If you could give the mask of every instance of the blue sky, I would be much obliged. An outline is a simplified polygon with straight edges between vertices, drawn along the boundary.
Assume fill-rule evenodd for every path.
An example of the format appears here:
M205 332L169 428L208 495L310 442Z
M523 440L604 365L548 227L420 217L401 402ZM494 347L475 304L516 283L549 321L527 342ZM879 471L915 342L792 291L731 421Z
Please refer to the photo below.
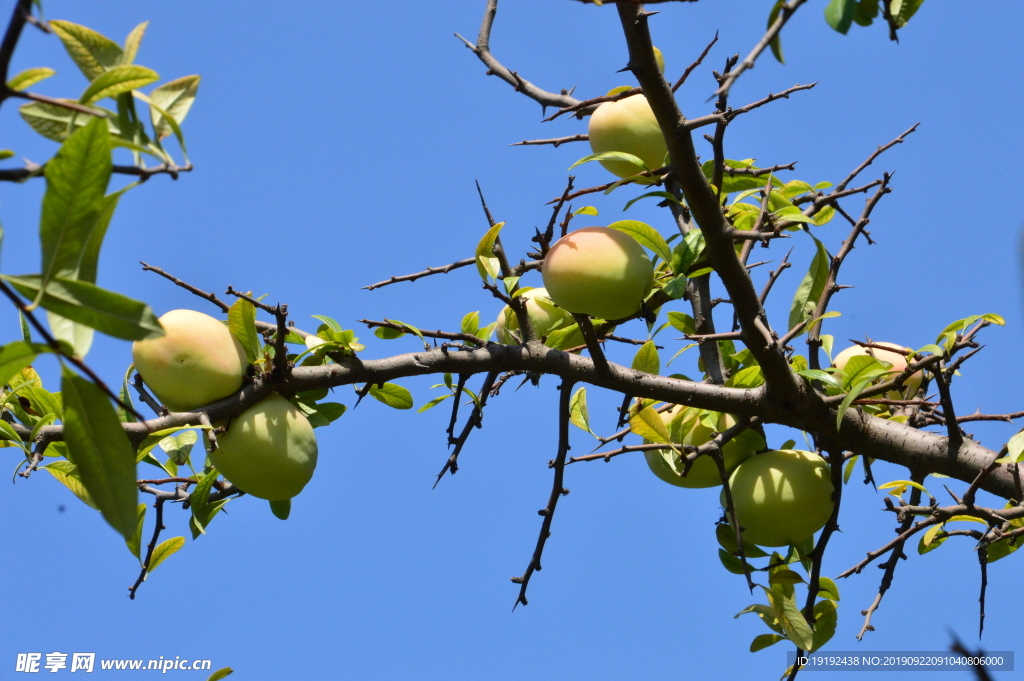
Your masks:
M784 645L750 655L748 641L767 630L754 617L732 618L755 598L719 564L714 536L718 491L674 489L653 477L640 457L571 466L541 571L530 584L530 605L511 612L517 590L508 577L521 574L533 550L555 451L555 379L536 388L504 389L461 457L459 473L430 488L445 459L446 411L398 412L370 400L319 434L319 470L284 523L263 502L245 497L152 575L133 602L124 597L138 566L111 528L45 473L20 481L0 497L0 541L9 548L1 570L0 668L9 668L18 652L96 652L99 658L207 657L244 679L573 679L769 677L784 670ZM119 41L141 20L152 20L137 61L169 78L201 73L200 95L184 127L195 170L176 181L160 176L125 195L101 257L99 284L148 301L158 313L181 307L215 311L135 264L145 259L206 289L252 289L288 304L298 326L315 327L311 314L327 314L358 330L372 358L414 350L415 340L379 341L355 320L395 318L429 329L455 329L466 311L491 321L500 308L469 269L368 293L362 285L468 257L486 227L472 183L479 179L510 251L522 252L586 146L508 147L512 141L581 133L585 124L565 118L541 125L540 107L492 77L452 33L475 39L484 0L378 3L72 2L49 0L46 15L87 25ZM987 349L966 365L953 390L960 413L1017 411L1022 323L1018 240L1023 213L1013 169L1021 148L1024 63L1017 45L1024 5L1001 2L928 2L894 45L879 25L840 36L825 25L818 0L801 9L783 34L787 66L766 57L734 87L732 103L741 104L795 84L819 81L818 87L736 120L726 136L727 154L766 165L799 161L792 179L838 182L875 148L920 120L920 129L871 169L895 171L894 189L872 216L873 247L858 247L842 270L841 283L856 285L833 299L843 317L827 322L837 341L868 336L920 348L953 319L998 311L1008 324L982 333ZM835 650L944 650L950 629L975 641L979 571L968 542L952 540L937 551L903 562L864 642L854 640L881 576L874 567L844 582ZM563 1L506 2L500 8L490 44L499 60L542 87L589 97L631 82L614 9ZM713 85L709 71L758 41L771 2L662 4L651 31L676 76L719 30L719 44L679 94L687 116L705 114ZM892 538L893 516L880 512L882 497L855 477L846 489L840 535L831 543L824 574L834 576ZM0 187L5 272L37 271L40 182ZM1019 556L992 565L984 647L1010 651L1019 640ZM27 29L11 71L49 64L59 75L36 87L43 94L75 97L86 85L55 37ZM56 145L32 134L9 100L0 113L1 145L37 162L52 156ZM601 209L593 225L632 216L671 234L667 217L649 201L620 211L635 192L623 189L585 201ZM810 241L798 234L792 261L769 303L769 314L781 321L812 253ZM131 359L127 342L97 338L89 360L104 377L117 382ZM610 433L616 397L589 390L596 430ZM1005 422L971 428L983 444L997 449L1016 429ZM187 535L187 514L169 507L164 537ZM599 165L576 168L578 188L609 181ZM817 231L834 252L847 232L835 223ZM402 381L424 404L434 379ZM590 450L589 434L573 430L574 455ZM771 445L801 435L777 427L768 431ZM671 369L695 375L695 356L683 356ZM905 478L905 471L879 464L879 480ZM790 244L779 244L754 257L779 260ZM8 340L17 334L11 310L1 310ZM659 337L671 354L679 344L669 331ZM55 390L54 366L39 366ZM632 352L622 348L612 358L628 364ZM622 332L643 335L639 322Z

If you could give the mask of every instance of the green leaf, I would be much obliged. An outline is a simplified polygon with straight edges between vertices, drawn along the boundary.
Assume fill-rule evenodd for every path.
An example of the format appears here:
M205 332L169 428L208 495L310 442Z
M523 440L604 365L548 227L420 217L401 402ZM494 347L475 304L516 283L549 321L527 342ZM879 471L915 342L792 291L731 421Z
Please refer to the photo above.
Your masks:
M660 360L657 349L653 341L646 341L639 349L633 359L631 368L634 370L656 375L660 373Z
M891 0L890 11L898 27L904 27L923 4L924 0Z
M816 603L813 609L815 620L812 645L808 652L813 652L820 649L824 645L834 636L836 629L838 616L836 603L831 600L823 600Z
M256 315L256 309L254 305L246 300L239 298L231 306L228 312L228 325L231 333L244 349L248 363L253 363L262 357L261 344L255 323Z
M668 320L672 327L685 335L692 335L696 333L695 324L694 319L690 315L680 312L672 311L667 314Z
M650 249L667 263L671 260L671 250L663 237L654 228L647 224L636 220L624 220L611 223L608 227L625 233L631 236L642 245Z
M784 56L781 44L781 31L770 43L770 45L773 55L779 63L785 64ZM777 0L769 14L767 24L769 28L774 24L778 17L780 11L786 0Z
M585 206L580 208L573 212L573 216L586 215L596 216L600 213L597 208L593 206Z
M644 198L661 198L663 199L679 205L683 205L681 201L672 193L663 191L652 191L630 200L626 204L622 211L626 211L634 204Z
M931 498L933 497L924 486L916 482L909 480L896 480L884 484L877 487L878 490L902 489L904 490L908 487L912 487L918 489Z
M410 324L398 320L390 319L392 323L400 325L406 328L418 337L424 345L425 348L429 348L429 344L426 342L424 337L421 331L416 327Z
M220 474L217 468L213 468L202 477L193 489L189 496L189 502L192 513L193 526L205 535L205 527L213 517L209 512L211 505L209 499L210 492L214 483Z
M922 534L918 544L918 551L920 556L939 547L948 537L937 538L936 535L945 529L943 524L938 524L929 528L926 532Z
M836 584L832 579L825 577L819 577L819 589L818 596L824 598L835 601L840 601L840 596L838 588Z
M53 337L68 344L73 350L74 356L80 359L84 359L91 347L94 335L93 329L70 320L48 311L47 318Z
M121 63L128 64L132 63L137 55L138 50L149 23L148 21L143 21L134 28L125 39L123 55L122 54Z
M498 278L500 274L500 266L497 259L493 253L495 243L501 230L505 223L500 222L495 224L489 229L478 243L475 253L477 270L482 280L487 281L489 276L494 279Z
M845 35L848 31L853 21L855 12L857 8L857 0L830 0L824 12L827 23L835 30Z
M686 351L690 349L699 345L698 343L692 343L684 346L674 354L672 358L666 363L666 367L671 364L671 362Z
M584 344L584 340L577 324L573 323L567 327L553 331L548 335L545 342L547 346L557 350L566 350L566 349L580 346Z
M1006 445L1010 462L1018 463L1024 460L1024 430L1010 438ZM2 366L4 354L0 353L0 366ZM2 383L7 381L0 381Z
M719 548L718 553L720 561L725 568L730 572L734 574L744 574L743 561L735 555ZM748 572L754 570L748 563L747 568Z
M736 555L737 549L735 534L733 527L727 523L723 523L716 526L716 537L720 545L730 554ZM743 541L744 554L747 560L766 557L770 555L758 547L746 541Z
M572 396L570 402L570 422L579 428L593 435L594 434L589 424L589 416L586 397L586 388L581 386Z
M82 482L106 520L127 539L134 534L137 524L137 499L135 451L128 439L105 392L89 381L65 369L62 373L62 395L64 403L64 436Z
M48 162L46 176L47 189L43 199L40 233L42 248L42 268L44 284L56 276L76 277L89 239L103 211L108 208L104 195L110 178L112 165L110 139L105 123L100 119L93 120L70 136L64 143L55 157Z
M767 596L770 604L778 619L780 625L788 638L803 650L810 650L813 645L813 633L796 604L791 600L777 587L767 588L762 586Z
M847 462L844 467L843 480L844 484L848 483L854 469L856 462L860 455L853 455Z
M162 336L164 332L155 315L148 305L86 282L57 277L49 283L40 303L43 308L117 338L128 340L140 340ZM35 299L40 289L40 275L11 276L0 274L0 278L8 282L22 295L31 300Z
M19 113L26 122L38 133L48 139L58 142L64 142L69 135L81 128L94 119L93 116L53 104L38 102L31 102L19 107ZM113 113L99 107L91 106L85 107L95 112L97 117L113 116ZM106 123L108 130L111 134L119 134L119 130L112 118L107 118ZM73 100L60 100L68 102Z
M799 375L814 381L820 381L837 389L841 391L842 387L838 380L828 372L821 370L801 370L793 372Z
M233 669L229 667L226 667L219 670L210 676L206 681L219 681L224 678L233 673Z
M61 20L50 20L49 25L59 37L70 56L88 80L92 81L108 69L122 62L123 50L113 41L87 27Z
M8 88L15 91L23 91L35 84L56 74L56 71L47 67L40 67L26 69L9 79L7 83Z
M135 532L130 538L126 538L125 542L130 552L141 562L141 551L142 533L147 507L146 503L140 503L137 508L137 523Z
M409 409L413 407L414 403L411 393L405 388L399 385L391 383L384 383L381 388L375 385L370 388L370 395L385 404L396 409Z
M670 439L668 431L665 424L662 419L661 415L656 412L654 408L647 406L630 418L630 426L632 431L636 434L652 442L665 444L670 443Z
M436 406L445 400L453 396L454 395L449 394L445 394L431 400L422 406L417 410L417 413L421 413L426 411Z
M668 261L675 275L684 276L701 256L705 248L705 242L703 234L699 229L693 229L686 234L682 242L674 248L671 259Z
M142 66L131 64L121 64L113 67L96 77L82 94L79 100L80 104L90 104L108 97L115 98L120 94L148 85L159 80L158 74L150 69Z
M49 351L49 347L39 344L30 343L23 341L15 341L0 348L0 386L7 384L26 367L30 366L35 359L40 353Z
M580 165L594 161L618 161L627 163L637 167L641 170L646 171L652 170L639 158L628 153L617 151L610 151L592 154L578 160L567 169L570 170Z
M198 441L198 431L189 429L181 432L176 435L170 435L159 440L158 445L170 458L177 465L185 465L189 458L192 449Z
M272 513L278 518L282 520L286 520L289 518L291 509L291 499L286 499L282 500L271 500L269 503Z
M466 314L463 318L461 324L461 331L462 333L475 336L479 330L479 311L475 311Z
M873 378L868 378L861 380L855 384L844 398L837 412L837 432L841 427L841 423L846 411L854 400L871 384Z
M787 640L786 637L776 634L762 634L755 637L752 641L749 648L750 652L755 652L771 646L780 641Z
M727 382L728 387L745 388L754 388L764 384L765 380L761 367L756 365L742 369L731 376Z
M46 470L49 473L57 480L63 484L82 501L93 509L99 510L97 504L91 497L82 482L76 466L68 460L60 460L43 467L42 470Z
M754 612L769 628L782 635L783 631L778 622L778 618L775 612L770 606L762 604L752 604L735 615L734 619L739 617L744 614Z
M184 546L185 541L184 537L179 536L167 540L159 544L154 550L148 566L147 570L150 574L165 560Z
M788 329L792 329L812 315L821 297L828 278L831 259L823 244L811 235L816 247L816 253L813 258L808 272L799 286L792 302L788 323Z

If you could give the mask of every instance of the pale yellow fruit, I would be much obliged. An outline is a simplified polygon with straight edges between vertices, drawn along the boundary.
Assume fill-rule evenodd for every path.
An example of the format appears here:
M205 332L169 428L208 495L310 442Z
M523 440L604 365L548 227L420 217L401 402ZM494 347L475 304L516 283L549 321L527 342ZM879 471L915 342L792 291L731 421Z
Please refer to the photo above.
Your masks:
M653 284L653 266L642 246L632 237L620 231L603 227L588 227L571 232L552 245L543 262L542 271L543 280L549 296L558 306L570 312L607 320L617 320L637 313Z
M226 432L217 437L218 448L208 455L211 462L227 480L250 495L273 501L291 498L299 494L312 477L317 461L318 448L313 429L306 417L288 400L277 394L272 394L230 421Z
M542 287L531 289L520 296L525 300L527 312L532 327L538 339L548 336L553 331L570 325L574 323L570 313L558 307L550 300L546 289ZM509 306L505 306L498 316L495 328L497 338L499 343L511 345L519 342L509 331L519 331L519 322L516 315Z
M248 364L243 348L223 323L205 314L190 310L173 310L162 316L159 320L165 331L165 336L135 342L131 348L135 368L156 397L172 411L187 411L207 405L234 393L241 388Z
M645 95L634 95L621 100L602 103L591 116L588 127L589 140L592 151L598 153L615 151L628 153L639 158L652 170L664 166L667 149L662 132ZM642 172L642 168L628 162L608 160L599 162L608 170L619 177L627 177Z
M678 456L670 450L653 450L644 452L649 469L661 480L680 487L689 488L704 488L722 485L721 478L714 460L709 456L701 456L693 464L685 478L675 471L668 459ZM661 414L662 419L668 429L673 442L680 444L699 446L708 442L713 432L721 432L736 424L735 418L727 414L717 414L717 428L713 430L699 421L697 411L680 405L676 405ZM754 455L755 451L737 440L732 440L722 448L726 472L730 473L744 461Z
M663 55L660 49L654 46L653 49L654 55L658 66L661 73L665 73L665 63Z
M810 452L794 450L778 450L757 455L740 464L730 476L730 486L738 523L743 529L743 539L759 546L780 547L798 543L812 536L825 525L832 513L834 505L833 496L834 490L828 464L819 456ZM724 489L720 502L725 506Z
M834 364L838 369L844 369L851 358L857 356L872 356L881 361L891 364L894 371L904 371L908 365L905 353L910 349L891 343L884 342L873 344L891 348L891 351L875 348L866 348L856 345L846 348L835 357ZM885 394L891 399L905 399L913 397L920 387L923 379L923 371L917 371L904 380L904 388L902 392L894 390ZM891 374L884 380L889 380L896 375Z

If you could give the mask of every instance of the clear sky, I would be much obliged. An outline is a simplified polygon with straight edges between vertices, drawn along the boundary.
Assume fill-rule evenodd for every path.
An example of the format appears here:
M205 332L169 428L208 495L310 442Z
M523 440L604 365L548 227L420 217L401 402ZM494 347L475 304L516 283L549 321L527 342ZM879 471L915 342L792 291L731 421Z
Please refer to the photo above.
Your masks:
M96 652L99 658L208 658L244 679L772 678L784 669L785 644L751 655L748 641L768 630L752 616L732 617L754 599L717 558L718 491L676 489L653 478L640 456L570 466L543 566L530 585L530 605L511 612L518 588L508 578L522 573L534 548L556 443L556 380L545 378L539 388L506 386L463 453L458 474L430 488L445 459L446 410L397 412L370 399L318 434L321 454L316 476L282 523L256 498L234 500L203 536L166 561L130 602L125 596L139 569L118 535L53 479L41 472L0 494L1 606L0 677L10 678L17 652ZM201 73L200 95L184 126L195 170L176 181L157 176L122 199L101 259L99 284L147 301L159 313L182 307L216 311L135 264L144 259L209 290L250 289L288 304L299 327L316 328L311 314L330 315L361 335L370 358L415 350L415 338L381 342L355 320L395 318L426 328L455 330L464 313L476 310L489 322L500 310L471 269L369 292L360 288L377 280L468 257L486 227L472 183L479 179L510 250L521 253L586 146L508 147L511 141L582 133L585 124L567 118L541 125L540 107L492 77L452 33L475 40L484 0L272 3L48 0L46 15L85 24L119 41L141 20L152 20L137 61L168 78ZM727 155L767 165L799 161L792 179L838 182L874 149L920 120L920 130L871 169L895 171L894 188L871 219L875 246L858 248L842 270L841 283L856 285L833 299L843 316L826 324L838 342L868 336L920 348L953 319L998 311L1008 326L983 331L986 350L966 365L953 390L961 413L1020 410L1022 318L1018 238L1024 212L1014 168L1021 152L1024 66L1018 42L1024 4L992 1L928 1L895 45L879 25L840 36L822 21L823 0L802 7L784 33L785 67L766 56L735 86L732 102L739 105L800 82L818 86L735 121L726 138ZM976 642L979 571L970 542L955 539L924 557L911 550L862 643L854 638L879 585L876 567L845 581L833 650L944 650L951 631ZM615 10L563 0L504 1L490 43L499 60L542 87L589 97L631 82ZM719 44L679 94L687 116L707 113L711 71L736 51L745 54L761 36L771 1L661 4L651 28L674 78L719 30ZM823 572L833 577L891 539L895 522L877 493L854 476L845 495L840 535L833 539ZM4 272L37 272L39 203L44 183L1 186ZM1010 651L1020 642L1019 553L991 566L984 648ZM86 85L56 38L28 28L11 71L48 64L59 73L35 89L54 96L76 96ZM22 123L12 99L0 111L2 146L40 163L57 149ZM633 216L671 234L668 217L649 200L621 213L634 189L586 200L601 210L593 225ZM809 239L796 235L792 269L780 280L768 312L782 320L812 252ZM131 358L127 342L98 338L88 360L110 381L118 382ZM595 430L612 432L614 398L590 389ZM985 445L997 449L1016 429L1004 422L972 428ZM165 537L188 535L186 512L168 507ZM575 170L580 188L609 181L602 168L592 163ZM421 405L434 395L429 379L403 381ZM816 231L834 252L847 233L837 223ZM590 435L573 429L573 454L590 451ZM664 363L680 344L671 330L662 333ZM776 427L768 432L773 446L802 435ZM879 481L906 478L906 471L879 464ZM18 335L11 310L1 310L6 340ZM780 243L754 257L778 261L790 244ZM692 352L670 367L695 376ZM50 389L57 389L54 366L39 364ZM612 358L628 364L632 351L620 348ZM176 679L205 679L206 674L178 671ZM621 330L635 337L645 333L639 322ZM336 390L339 402L355 403L347 389Z

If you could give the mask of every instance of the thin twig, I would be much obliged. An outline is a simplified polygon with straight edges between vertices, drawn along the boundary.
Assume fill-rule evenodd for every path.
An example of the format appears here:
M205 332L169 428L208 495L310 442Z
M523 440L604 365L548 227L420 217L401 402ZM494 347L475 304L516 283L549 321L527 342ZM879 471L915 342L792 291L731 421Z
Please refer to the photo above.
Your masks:
M226 313L231 309L229 305L217 297L214 293L204 291L168 273L159 267L152 266L143 261L140 261L144 271L151 271L169 280L178 286L183 288L197 296L210 302L219 308L222 312Z

